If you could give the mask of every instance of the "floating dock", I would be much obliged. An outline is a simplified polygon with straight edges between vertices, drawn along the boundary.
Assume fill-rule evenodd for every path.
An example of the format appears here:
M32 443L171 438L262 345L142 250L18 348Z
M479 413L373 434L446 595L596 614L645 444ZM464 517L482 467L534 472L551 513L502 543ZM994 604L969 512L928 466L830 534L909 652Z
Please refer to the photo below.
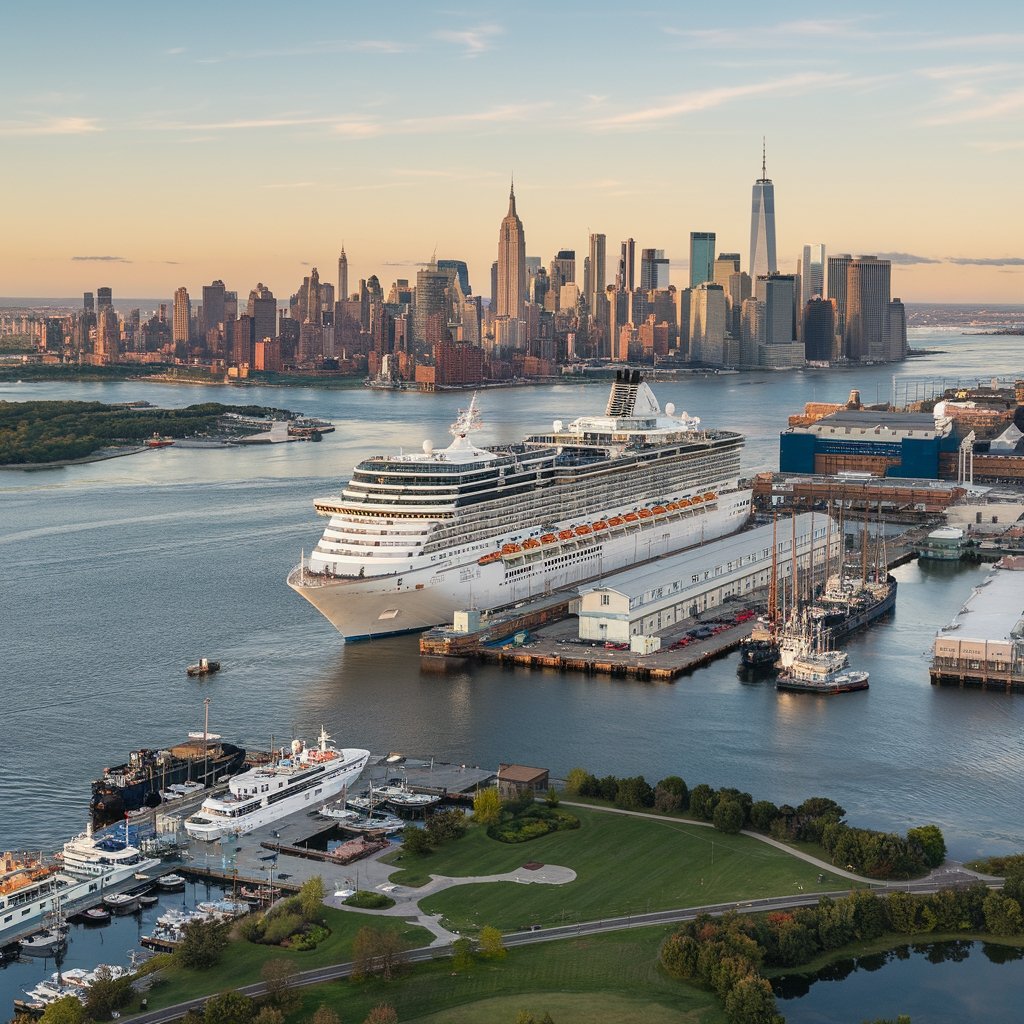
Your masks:
M967 688L1024 693L1024 556L1001 558L984 581L977 586L953 621L942 629L934 641L930 677L932 685L949 685Z

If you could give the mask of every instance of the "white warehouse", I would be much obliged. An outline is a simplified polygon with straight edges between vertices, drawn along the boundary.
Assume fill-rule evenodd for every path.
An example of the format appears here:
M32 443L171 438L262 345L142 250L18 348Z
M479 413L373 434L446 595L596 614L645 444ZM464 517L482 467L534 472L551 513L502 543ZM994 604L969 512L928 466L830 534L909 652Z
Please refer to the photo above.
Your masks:
M795 529L798 574L812 571L820 578L827 564L841 558L843 540L838 525L824 514L802 513L796 517L741 533L608 577L601 585L581 591L579 606L579 638L629 643L631 636L656 634L689 617L721 604L729 596L743 597L769 585L772 569L772 537L776 536L776 562L780 593L785 584L791 591L793 538Z

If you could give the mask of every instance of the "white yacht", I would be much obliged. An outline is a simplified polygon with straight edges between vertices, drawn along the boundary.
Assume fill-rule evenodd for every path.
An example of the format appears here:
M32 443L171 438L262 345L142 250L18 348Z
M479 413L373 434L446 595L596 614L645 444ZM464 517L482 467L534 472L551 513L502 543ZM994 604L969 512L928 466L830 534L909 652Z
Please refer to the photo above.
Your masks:
M361 774L370 755L369 750L336 748L322 727L317 747L306 748L301 740L293 740L289 756L282 756L273 764L256 768L230 779L228 794L208 797L197 813L186 819L185 829L192 838L210 841L229 835L242 835L303 808L317 806L339 793Z
M480 421L475 398L452 427L453 441L441 451L425 440L419 453L372 457L359 463L340 495L315 501L315 509L329 521L317 546L289 574L288 583L350 640L418 630L452 620L455 610L500 608L732 533L749 518L751 491L739 483L742 434L701 428L699 420L661 405L638 373L618 372L603 416L581 416L567 425L557 419L549 432L528 436L518 444L480 448L469 437Z

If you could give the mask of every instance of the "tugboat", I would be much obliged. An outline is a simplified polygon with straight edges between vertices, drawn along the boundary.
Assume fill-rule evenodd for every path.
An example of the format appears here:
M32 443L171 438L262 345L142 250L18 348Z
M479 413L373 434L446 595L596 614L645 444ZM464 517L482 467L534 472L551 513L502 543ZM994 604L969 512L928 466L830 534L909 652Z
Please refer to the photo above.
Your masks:
M774 674L779 659L778 630L778 605L777 520L773 520L773 551L767 615L759 619L750 636L740 643L740 657L737 673L744 678L756 678Z
M203 676L215 673L219 671L221 666L219 661L209 659L205 657L201 657L199 662L188 666L186 670L187 675L191 677Z
M776 682L776 690L783 691L829 695L864 690L869 688L869 674L866 670L849 669L849 658L844 650L817 650L798 655L793 661L790 667L781 673Z

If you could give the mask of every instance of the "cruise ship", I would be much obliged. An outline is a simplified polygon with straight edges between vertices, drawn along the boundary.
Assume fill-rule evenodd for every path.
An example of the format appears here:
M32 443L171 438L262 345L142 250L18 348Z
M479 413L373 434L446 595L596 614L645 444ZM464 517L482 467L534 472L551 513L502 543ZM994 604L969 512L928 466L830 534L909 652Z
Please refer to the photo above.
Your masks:
M749 518L751 491L739 484L742 434L701 428L699 420L661 405L637 372L617 372L603 416L581 416L567 425L556 419L550 432L528 436L521 443L487 448L476 447L468 435L481 424L475 398L452 427L453 441L441 451L425 440L419 453L372 457L359 463L339 496L317 500L314 508L329 521L317 546L288 575L288 584L319 610L348 641L419 630L452 620L455 610L500 608L736 532Z
M226 794L207 798L197 813L186 819L185 828L190 837L211 842L225 836L245 834L303 808L317 807L338 794L361 775L370 755L369 750L336 748L322 727L317 747L308 748L298 739L292 741L290 754L279 758L275 763L255 768L231 779Z
M90 826L86 832L65 843L62 852L55 862L47 862L38 857L8 853L0 854L0 945L43 924L48 916L70 911L80 904L98 903L105 889L118 884L159 866L160 860L145 858L137 848L108 836L94 835Z

